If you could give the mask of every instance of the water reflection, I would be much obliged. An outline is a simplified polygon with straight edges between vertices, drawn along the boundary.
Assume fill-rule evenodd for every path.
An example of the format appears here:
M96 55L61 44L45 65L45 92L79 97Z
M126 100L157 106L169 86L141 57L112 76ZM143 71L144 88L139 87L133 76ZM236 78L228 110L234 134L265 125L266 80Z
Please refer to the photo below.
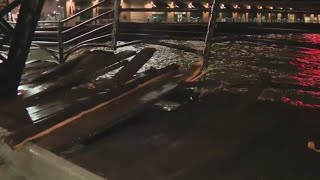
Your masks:
M311 43L316 44L320 44L320 34L303 34L301 35L303 40L302 41Z
M312 107L317 107L320 102L320 48L315 48L320 42L320 34L268 34L264 35L252 35L240 36L234 40L231 38L219 43L215 43L212 48L212 55L209 70L206 77L210 80L220 81L224 84L233 85L237 85L237 88L241 88L245 89L253 85L262 84L263 88L271 88L267 81L276 82L279 87L274 87L279 101L296 105ZM144 71L153 67L158 68L162 68L171 64L179 64L183 69L187 69L192 64L202 56L185 52L179 50L157 45L145 44L132 45L134 46L120 48L119 51L124 50L140 50L145 47L156 47L157 51L147 64L146 63L140 71ZM179 44L199 50L204 49L204 43L201 41L184 41L166 40L165 43ZM106 74L103 78L109 78L113 76L116 71ZM32 91L38 91L36 88Z
M297 82L300 86L308 88L312 87L312 88L320 90L320 49L308 48L303 47L299 47L297 52L293 60L289 62L292 65L297 67L297 72L293 75L288 77L292 79ZM300 99L295 99L286 97L282 97L282 102L291 104L292 105L305 107L312 108L320 108L320 103L316 101L320 98L320 91L311 91L300 89L296 91L297 96L303 97ZM320 34L302 34L302 38L307 42L315 44L320 44ZM311 100L305 100L304 96L311 97Z
M297 54L291 62L290 60L290 64L299 68L295 75L288 77L295 80L302 86L313 86L320 87L320 49L305 48L301 47L300 49L299 47Z

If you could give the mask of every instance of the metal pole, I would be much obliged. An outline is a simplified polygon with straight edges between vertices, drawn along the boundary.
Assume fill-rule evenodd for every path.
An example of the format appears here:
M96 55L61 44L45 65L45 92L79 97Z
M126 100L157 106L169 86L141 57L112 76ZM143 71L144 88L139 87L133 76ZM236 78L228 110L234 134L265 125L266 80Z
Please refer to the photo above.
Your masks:
M114 17L113 28L112 35L113 33L112 40L112 49L115 51L117 48L118 32L118 28L119 20L121 5L121 0L115 0L114 5Z
M58 44L59 48L58 46L59 56L59 63L63 63L64 61L64 57L63 42L63 22L60 21L62 20L59 20L58 25Z
M0 91L0 99L11 97L15 97L17 94L17 89L20 83L22 74L24 69L27 58L29 53L32 40L43 6L45 0L23 0L20 8L18 21L14 30L13 35L11 39L9 52L7 61L0 64L0 82L1 86Z
M211 53L211 47L213 42L212 40L215 34L216 23L218 12L219 7L218 0L213 0L213 3L211 9L211 13L209 22L206 36L205 41L205 47L203 53L203 59L204 61L203 70L206 70L209 64L209 60Z

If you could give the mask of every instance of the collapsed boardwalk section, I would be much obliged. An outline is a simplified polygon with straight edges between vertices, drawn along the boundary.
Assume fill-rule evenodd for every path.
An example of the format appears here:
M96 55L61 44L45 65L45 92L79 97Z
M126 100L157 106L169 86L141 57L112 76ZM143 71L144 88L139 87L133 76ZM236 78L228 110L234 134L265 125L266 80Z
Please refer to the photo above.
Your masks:
M152 48L146 48L139 52L125 51L119 53L95 51L89 52L76 59L43 72L38 76L33 73L33 77L23 79L24 84L20 86L19 92L22 96L25 104L21 103L20 110L25 105L29 107L43 104L42 110L33 110L33 114L38 114L37 122L33 122L26 116L19 117L25 124L10 129L2 138L5 142L1 146L3 150L3 156L7 163L14 161L13 166L23 173L27 179L49 179L44 176L57 179L98 179L100 178L58 158L37 146L38 145L51 151L56 151L91 138L141 112L163 96L177 88L181 83L197 81L202 75L203 61L201 60L193 66L186 72L181 71L178 66L174 65L159 69L153 69L137 74L143 65L152 57L156 50ZM26 59L26 53L30 46L33 33L35 27L28 29L27 41L23 43L23 47L13 44L9 53L9 62L17 61L18 72L15 76L14 82L20 82ZM94 82L96 77L121 68L112 78ZM117 46L117 22L114 27L113 46L115 50ZM16 33L22 31L21 24L28 23L27 19L22 18L18 23ZM38 11L30 16L34 26L39 14ZM15 93L17 89L17 84L10 86L11 93ZM52 166L54 170L49 174L43 173ZM24 164L35 162L23 171ZM40 164L43 171L33 172ZM19 36L15 34L13 42L19 41ZM14 113L9 113L9 119L15 118ZM19 48L26 50L19 54ZM29 11L33 10L28 3ZM115 3L115 10L119 9ZM116 19L119 13L115 12ZM43 6L38 5L37 10ZM9 149L8 144L14 151ZM31 141L37 145L30 144ZM126 59L135 56L130 60ZM21 113L26 115L26 111Z
M28 141L33 141L38 144L51 150L56 150L63 147L69 146L76 142L85 140L115 125L140 112L162 96L175 89L178 85L184 81L191 82L201 77L202 60L192 66L188 72L181 72L175 64L158 70L154 69L140 73L134 76L137 72L152 56L155 52L155 49L147 48L142 50L134 57L117 73L110 79L104 80L95 84L93 89L86 88L87 81L65 83L69 81L62 81L59 77L55 80L50 80L52 84L64 82L64 89L60 85L58 89L54 86L49 87L45 92L52 92L50 93L45 93L41 91L30 96L28 92L24 93L26 99L40 96L49 99L54 92L49 89L52 88L55 90L63 89L62 94L69 90L72 97L62 104L64 108L53 111L51 115L45 115L38 123L24 127L15 131L5 137L5 141L13 148L18 148ZM72 77L79 72L83 72L77 68L71 73ZM44 73L44 77L37 77L35 81L44 80L47 73ZM35 103L38 98L32 98L29 103ZM79 63L84 63L86 58L82 58ZM49 72L60 72L59 68L54 68L57 70ZM64 74L63 79L69 75Z
M153 55L157 50L153 48L146 48L137 53L133 51L122 51L116 54L110 52L94 51L87 53L71 62L51 68L25 82L24 87L30 86L21 92L26 106L42 104L43 109L28 109L31 118L38 115L34 124L30 121L10 128L11 132L5 132L2 138L1 155L9 165L14 162L11 167L21 172L26 178L47 179L46 176L55 179L103 179L62 159L47 151L57 151L71 146L75 143L84 141L114 126L143 111L164 95L175 89L182 83L186 81L191 82L197 80L201 75L202 60L195 64L187 72L181 71L177 65L172 65L159 69L152 69L137 73L141 68ZM97 81L92 80L115 69L120 69L109 79L104 79ZM34 91L33 87L42 86L46 88L41 91ZM27 161L32 164L28 168L24 167ZM50 173L45 173L48 169L52 169ZM70 97L59 99L66 96L68 93Z

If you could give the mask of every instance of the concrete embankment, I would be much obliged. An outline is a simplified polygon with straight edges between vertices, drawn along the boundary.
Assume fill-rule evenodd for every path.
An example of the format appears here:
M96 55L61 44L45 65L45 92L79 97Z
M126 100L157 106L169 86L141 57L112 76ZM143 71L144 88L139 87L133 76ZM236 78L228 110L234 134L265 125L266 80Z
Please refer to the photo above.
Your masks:
M104 179L68 161L63 159L48 151L36 145L29 143L20 149L15 151L9 148L3 141L1 135L2 134L6 133L6 131L0 127L0 179L3 180L58 180L104 180Z

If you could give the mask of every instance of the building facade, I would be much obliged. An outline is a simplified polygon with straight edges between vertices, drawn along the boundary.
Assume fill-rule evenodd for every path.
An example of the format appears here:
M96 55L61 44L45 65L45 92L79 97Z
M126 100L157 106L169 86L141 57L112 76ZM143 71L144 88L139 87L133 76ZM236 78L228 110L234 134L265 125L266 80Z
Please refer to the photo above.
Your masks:
M223 22L284 22L291 23L295 22L314 23L320 23L320 1L314 0L306 0L302 1L294 0L258 0L254 1L250 0L223 0L219 2L219 12L218 21ZM191 23L208 22L212 3L212 1L206 0L168 0L121 0L121 5L124 11L120 14L121 21L128 22L146 22L169 23ZM57 20L69 17L82 10L93 5L97 4L100 0L47 0L43 9L42 20ZM73 24L77 23L98 15L113 7L113 3L111 0L106 3L96 8L89 12L83 14L74 20ZM13 13L13 14L18 13L16 9ZM12 18L13 22L16 18Z
M320 1L312 1L304 0L303 2L299 1L270 0L268 1L232 0L225 0L219 2L219 12L218 21L225 22L293 22L320 23ZM155 0L151 1L141 0L123 0L122 3L123 8L131 8L133 11L126 13L121 16L123 21L146 22L203 22L208 22L209 18L209 13L211 9L212 1L187 0L183 1L165 1ZM154 9L154 12L150 11L145 12L141 11L134 11L137 8L141 8ZM165 8L167 12L160 10Z

